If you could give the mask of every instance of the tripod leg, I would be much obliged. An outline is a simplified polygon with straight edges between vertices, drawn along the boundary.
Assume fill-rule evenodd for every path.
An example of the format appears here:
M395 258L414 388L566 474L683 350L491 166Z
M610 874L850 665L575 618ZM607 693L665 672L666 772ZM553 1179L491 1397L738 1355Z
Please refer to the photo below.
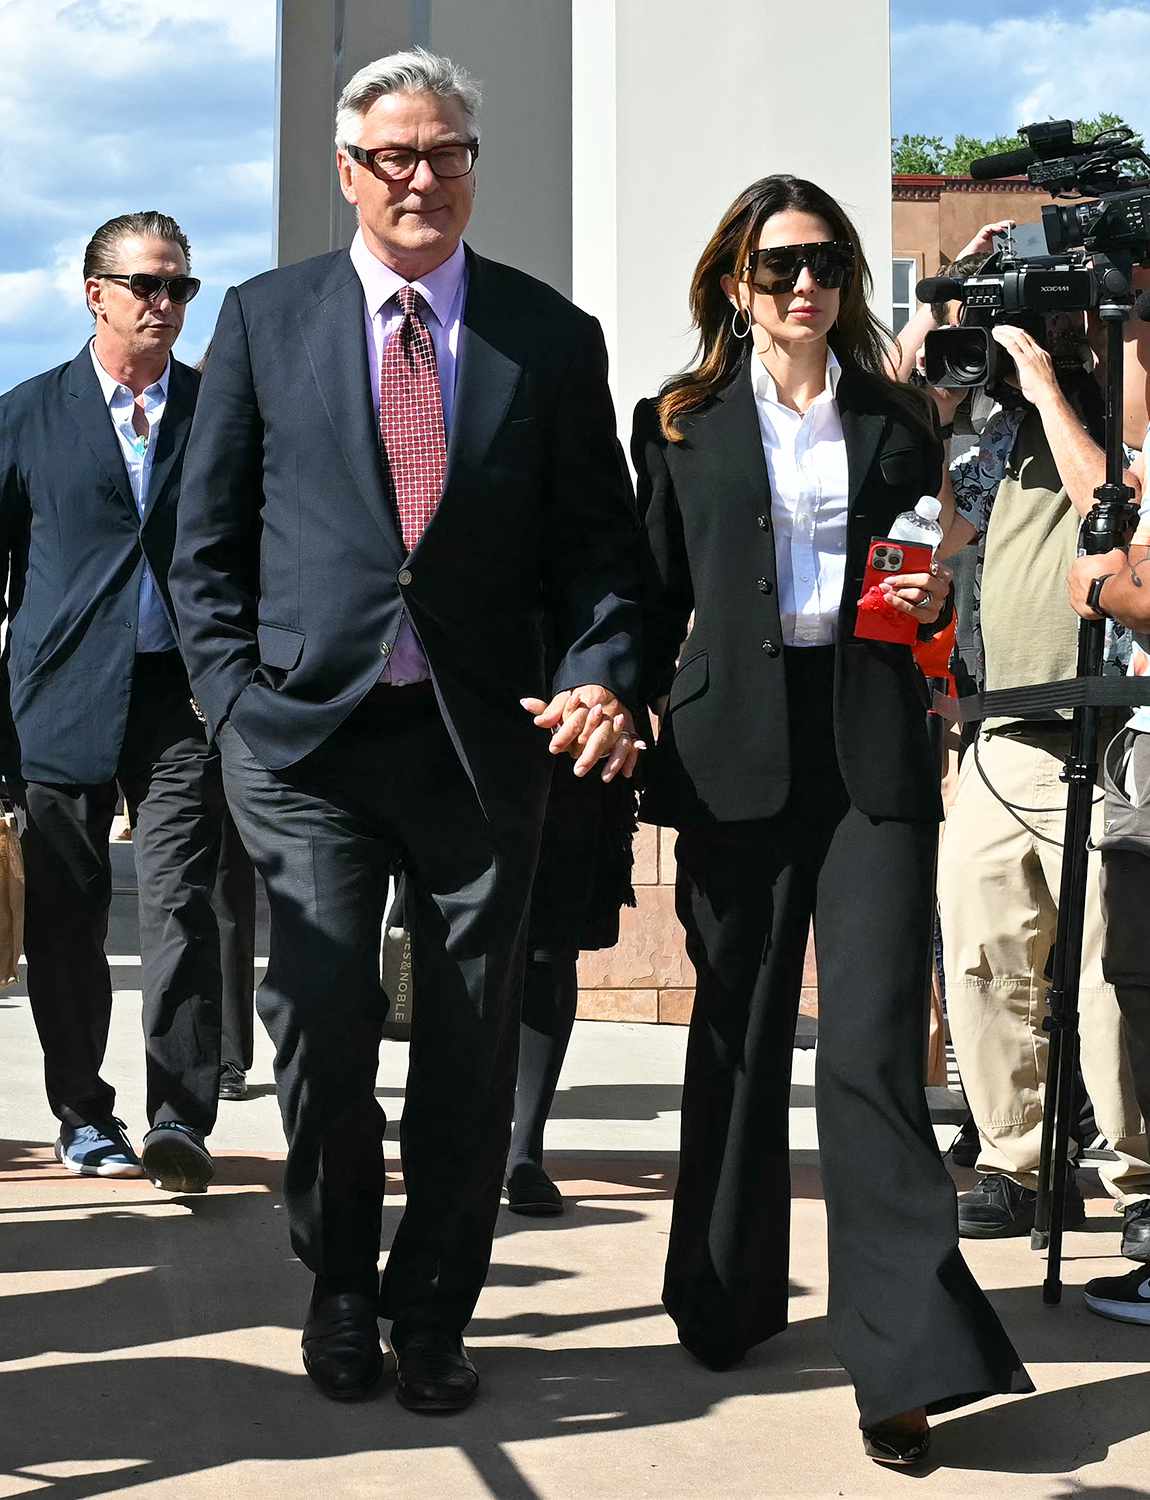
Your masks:
M1064 1032L1056 1027L1050 1040L1047 1064L1047 1104L1044 1110L1035 1223L1031 1236L1031 1249L1037 1251L1045 1250L1049 1245L1051 1219L1053 1166L1054 1158L1053 1151L1056 1121L1065 1103L1058 1095Z
M1043 1288L1043 1302L1048 1305L1057 1305L1061 1299L1061 1257L1068 1162L1070 1119L1078 1052L1078 1034L1076 1028L1064 1035L1060 1051L1060 1068L1057 1082L1058 1094L1053 1149L1053 1163L1047 1268Z

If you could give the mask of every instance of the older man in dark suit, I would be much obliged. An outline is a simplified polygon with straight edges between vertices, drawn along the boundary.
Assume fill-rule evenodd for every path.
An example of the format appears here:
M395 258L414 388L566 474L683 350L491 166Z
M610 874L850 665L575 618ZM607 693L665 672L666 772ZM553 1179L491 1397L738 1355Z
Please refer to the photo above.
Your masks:
M376 1315L391 1317L400 1401L418 1411L466 1406L479 1382L461 1341L486 1275L510 1130L527 909L550 770L538 726L553 729L552 751L576 750L578 775L606 756L605 776L631 772L636 748L625 706L637 682L636 526L628 476L618 446L599 325L548 287L463 246L475 188L477 89L451 62L417 50L365 67L345 89L337 121L340 181L361 222L352 248L267 274L226 296L189 448L172 591L193 681L222 753L226 791L241 835L266 882L271 912L270 964L258 1005L277 1047L277 1080L289 1144L284 1186L294 1248L317 1276L303 1341L305 1368L330 1397L362 1396L384 1368ZM407 1203L379 1286L384 1117L373 1094L385 1002L377 960L388 869L398 859L407 869L407 909L419 986L401 1139ZM559 668L544 694L543 619L563 646Z
M96 331L73 361L21 385L0 399L0 535L10 630L4 653L3 706L9 713L2 771L15 797L26 872L25 943L30 1001L43 1049L48 1100L61 1125L56 1155L68 1169L89 1176L148 1176L169 1191L203 1191L214 1170L204 1140L215 1120L219 1067L220 971L217 929L210 902L222 808L218 759L193 708L168 593L181 467L200 376L170 356L198 281L188 274L189 243L174 219L147 211L120 216L99 228L86 249L83 284ZM100 1077L113 996L104 947L111 896L108 834L121 792L131 813L138 878L149 1129L139 1162L114 1111L115 1090Z

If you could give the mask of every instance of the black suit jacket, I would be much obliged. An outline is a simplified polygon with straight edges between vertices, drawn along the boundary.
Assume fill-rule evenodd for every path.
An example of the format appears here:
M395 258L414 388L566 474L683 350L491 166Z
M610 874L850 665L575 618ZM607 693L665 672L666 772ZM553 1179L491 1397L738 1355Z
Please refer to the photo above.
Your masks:
M86 784L110 781L115 774L125 732L135 656L139 585L145 557L172 622L168 575L175 539L181 468L199 382L198 373L173 359L143 519L138 513L119 445L86 344L73 361L26 382L0 398L0 554L4 558L9 629L3 656L4 700L10 708L2 765L4 776L53 783Z
M549 765L544 739L519 704L520 696L549 696L543 665L542 622L549 614L563 654L552 684L556 690L596 681L633 701L638 681L637 527L631 485L616 435L599 324L541 282L470 252L445 491L435 514L410 557L400 539L372 405L365 338L363 289L347 252L340 251L266 274L227 294L217 325L188 453L172 587L186 661L213 734L226 717L268 769L287 769L325 741L379 679L407 611L427 658L447 726L483 804L543 795Z
M769 481L749 372L746 363L717 399L684 422L685 441L671 445L660 432L653 400L638 403L632 449L645 528L645 698L649 702L670 693L659 741L646 764L645 819L680 826L702 817L726 821L771 817L783 808L791 782L791 756ZM838 761L853 804L874 817L933 820L941 816L938 769L929 745L926 725L927 691L908 647L853 639L854 620L869 543L924 494L937 494L942 474L942 448L877 379L844 367L837 390L849 467L848 554L836 649L834 716Z

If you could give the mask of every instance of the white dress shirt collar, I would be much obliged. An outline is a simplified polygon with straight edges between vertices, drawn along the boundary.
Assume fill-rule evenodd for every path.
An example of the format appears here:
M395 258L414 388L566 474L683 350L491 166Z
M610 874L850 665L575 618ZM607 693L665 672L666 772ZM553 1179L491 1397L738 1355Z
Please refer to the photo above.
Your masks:
M761 358L753 352L751 359L753 389L757 400L764 400L788 410L794 411L779 400L777 384ZM811 405L825 404L835 400L842 371L841 365L833 351L828 347L824 389Z
M425 276L410 283L374 255L368 247L361 231L357 229L349 251L352 262L363 287L368 314L374 318L403 286L410 285L419 293L440 324L445 327L454 310L466 267L466 254L462 240L448 259Z
M106 404L110 409L119 392L126 392L134 401L134 397L130 390L106 371L100 362L95 349L95 339L88 344L94 369ZM170 355L158 380L145 389L146 405L152 404L158 395L160 401L166 403L172 361Z

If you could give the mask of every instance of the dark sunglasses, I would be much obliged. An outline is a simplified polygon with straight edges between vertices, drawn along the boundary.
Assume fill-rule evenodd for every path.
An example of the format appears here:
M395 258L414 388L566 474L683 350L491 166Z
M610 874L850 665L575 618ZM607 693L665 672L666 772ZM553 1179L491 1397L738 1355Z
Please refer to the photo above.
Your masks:
M97 279L110 279L127 285L133 296L140 300L150 302L156 300L165 291L173 304L184 305L191 301L201 289L201 279L185 275L166 278L149 273L95 273Z
M849 280L854 268L854 252L848 241L827 241L775 247L753 251L748 259L747 274L751 285L758 293L779 294L793 291L802 268L806 265L817 284L824 289L839 289Z

